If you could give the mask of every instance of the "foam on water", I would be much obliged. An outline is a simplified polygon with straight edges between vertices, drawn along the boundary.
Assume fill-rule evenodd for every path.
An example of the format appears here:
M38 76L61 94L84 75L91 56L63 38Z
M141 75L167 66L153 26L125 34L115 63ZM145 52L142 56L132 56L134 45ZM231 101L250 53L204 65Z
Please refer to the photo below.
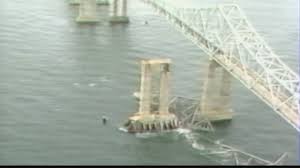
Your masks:
M135 134L137 138L147 139L148 138L156 137L160 135L159 133L139 133Z
M73 83L74 86L80 86L80 84L78 83Z
M97 85L95 83L91 83L90 82L89 87L95 87Z
M230 153L228 151L219 149L218 146L213 145L212 147L208 147L201 143L197 141L197 134L193 133L191 130L182 128L180 128L175 131L180 134L178 135L183 135L192 148L200 152L200 155L207 157L211 160L212 160L221 164L226 164L227 161L228 163ZM213 158L212 155L216 156L221 157L220 161L215 160L217 159L211 159ZM211 143L213 144L220 144L222 140L217 140L213 142Z
M201 144L199 144L196 142L195 141L192 145L193 148L199 150L205 150L205 146Z
M110 80L105 76L104 76L100 78L100 81L103 82L109 82Z
M126 128L122 127L121 128L120 126L119 131L123 132L128 133L128 130Z
M174 131L178 132L180 134L186 134L191 133L191 130L183 128L179 128Z
M198 143L195 136L194 135L191 130L183 128L179 128L175 131L178 133L180 134L178 135L183 135L187 140L190 145L195 149L200 150L205 150L205 146L201 144Z

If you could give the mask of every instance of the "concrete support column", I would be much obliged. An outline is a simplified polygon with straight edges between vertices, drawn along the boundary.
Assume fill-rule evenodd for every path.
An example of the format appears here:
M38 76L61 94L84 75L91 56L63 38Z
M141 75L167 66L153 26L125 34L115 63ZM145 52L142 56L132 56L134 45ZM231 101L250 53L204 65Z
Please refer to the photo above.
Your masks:
M203 89L201 104L201 112L200 117L206 117L208 120L213 121L217 121L228 120L232 119L231 98L231 77L229 73L224 69L216 62L214 60L210 60L208 68L208 71L206 79L204 84Z
M126 15L127 17L127 0L122 0L122 11L121 16L125 17Z
M80 0L79 15L77 19L77 22L98 22L97 13L96 7L97 8L96 4L96 0Z
M232 78L231 74L224 69L222 67L222 86L220 91L220 95L219 100L221 105L222 103L223 107L221 108L231 110L231 82L232 82L231 78Z
M169 87L170 69L169 64L163 64L163 69L161 73L160 82L160 102L159 111L161 114L165 114L169 113L168 106L169 108Z
M113 17L117 16L118 8L118 0L113 0L111 8L112 8L111 16Z
M129 18L127 16L127 2L128 4L127 0L113 0L112 7L112 11L113 11L111 16L110 18L110 22L113 23L129 23Z
M141 76L140 101L139 113L142 114L150 114L151 110L152 96L151 91L152 73L151 64L147 64L147 62L143 61L142 60L142 65L141 69L142 73Z

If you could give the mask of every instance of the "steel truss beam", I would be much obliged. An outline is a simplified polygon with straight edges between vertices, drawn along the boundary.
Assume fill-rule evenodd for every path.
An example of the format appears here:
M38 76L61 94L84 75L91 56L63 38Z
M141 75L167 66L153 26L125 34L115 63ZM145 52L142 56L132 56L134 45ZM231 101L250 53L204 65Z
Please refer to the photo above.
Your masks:
M272 50L259 34L256 31L240 8L236 4L224 5L219 5L215 8L196 9L178 8L174 7L163 0L142 0L156 9L160 14L164 16L180 31L203 50L206 54L217 62L243 84L267 104L278 114L300 132L299 123L299 76L284 63Z

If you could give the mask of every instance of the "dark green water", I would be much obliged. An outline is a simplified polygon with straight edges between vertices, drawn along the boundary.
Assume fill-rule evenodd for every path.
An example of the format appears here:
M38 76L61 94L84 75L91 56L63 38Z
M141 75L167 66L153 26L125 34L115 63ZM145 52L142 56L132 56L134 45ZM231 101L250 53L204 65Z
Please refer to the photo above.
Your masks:
M196 146L190 143L184 134L175 133L159 136L140 135L134 136L118 130L130 114L137 111L137 104L131 94L139 88L139 58L150 58L165 57L173 59L173 94L191 97L200 97L207 57L200 49L178 32L163 18L154 13L152 9L136 0L129 0L129 15L132 22L128 25L119 25L111 26L104 21L96 25L79 25L74 22L78 12L78 7L69 6L67 0L0 0L0 160L0 164L113 164L121 165L156 164L179 165L183 164L196 165L225 163L217 157L207 157L199 147L206 148L206 144L199 139ZM234 79L233 98L233 107L237 115L232 122L218 127L216 135L211 135L214 139L247 151L269 160L273 160L284 152L288 152L289 156L285 164L297 164L298 152L298 140L296 131L260 100ZM266 40L278 55L296 71L297 70L299 5L297 0L269 0L265 1L253 0L240 0L238 2L256 29ZM172 2L174 5L200 7L211 5L221 1L177 0ZM99 7L99 16L103 19L107 19L108 7ZM107 126L103 126L100 119L102 115L107 115L110 119ZM201 134L195 134L196 140ZM150 23L144 26L145 20Z

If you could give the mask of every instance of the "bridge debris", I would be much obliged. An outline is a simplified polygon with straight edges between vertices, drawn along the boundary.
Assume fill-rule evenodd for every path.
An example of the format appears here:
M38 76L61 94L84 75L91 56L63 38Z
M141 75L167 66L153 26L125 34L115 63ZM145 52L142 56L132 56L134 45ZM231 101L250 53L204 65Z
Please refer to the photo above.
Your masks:
M187 139L189 143L193 145L193 148L198 149L200 152L201 150L200 155L207 158L212 161L216 162L221 165L282 165L286 159L288 155L286 152L282 154L274 161L267 160L258 156L244 151L235 147L228 145L225 144L219 140L214 140L204 135L197 136L193 136L196 134L191 132L188 132L184 133L184 134Z
M286 153L281 154L280 157L273 162L254 155L243 151L235 148L231 146L220 143L216 143L214 144L218 145L221 150L227 151L227 152L232 159L233 163L231 164L236 165L283 165L284 160L287 158L288 154Z
M179 127L179 123L176 115L169 112L169 87L170 73L170 69L171 59L153 59L149 60L142 60L141 63L142 68L140 94L135 94L139 100L139 112L135 114L129 118L128 122L126 122L125 126L130 133L155 132L175 129ZM153 110L152 106L154 101L153 99L152 84L152 73L153 69L152 69L154 65L158 65L162 68L160 76L159 107L157 111Z
M201 115L198 121L194 119L201 109L199 104L200 100L195 99L176 96L171 99L169 106L169 111L177 115L179 122L183 123L179 127L184 128L194 131L214 132L215 130L211 122L206 118ZM215 141L210 139L205 136L200 136L200 140L204 142L208 142L208 144L211 144L217 147L217 152L215 149L204 152L205 156L209 156L213 155L215 156L219 156L227 159L226 163L222 163L218 161L218 163L222 164L237 165L282 165L284 161L287 157L287 153L283 153L280 157L273 162L262 158L252 154L246 152L236 148L229 145L224 144L219 141ZM197 143L195 138L188 138L192 144ZM190 137L193 135L188 135Z
M200 115L201 114L200 110L201 112L200 103L199 105L200 100L189 98L182 97L178 96L174 96L171 100L169 104L169 110L177 116L182 128L184 128L196 131L213 132L215 132L215 128L214 128L212 123L209 119L204 116Z

